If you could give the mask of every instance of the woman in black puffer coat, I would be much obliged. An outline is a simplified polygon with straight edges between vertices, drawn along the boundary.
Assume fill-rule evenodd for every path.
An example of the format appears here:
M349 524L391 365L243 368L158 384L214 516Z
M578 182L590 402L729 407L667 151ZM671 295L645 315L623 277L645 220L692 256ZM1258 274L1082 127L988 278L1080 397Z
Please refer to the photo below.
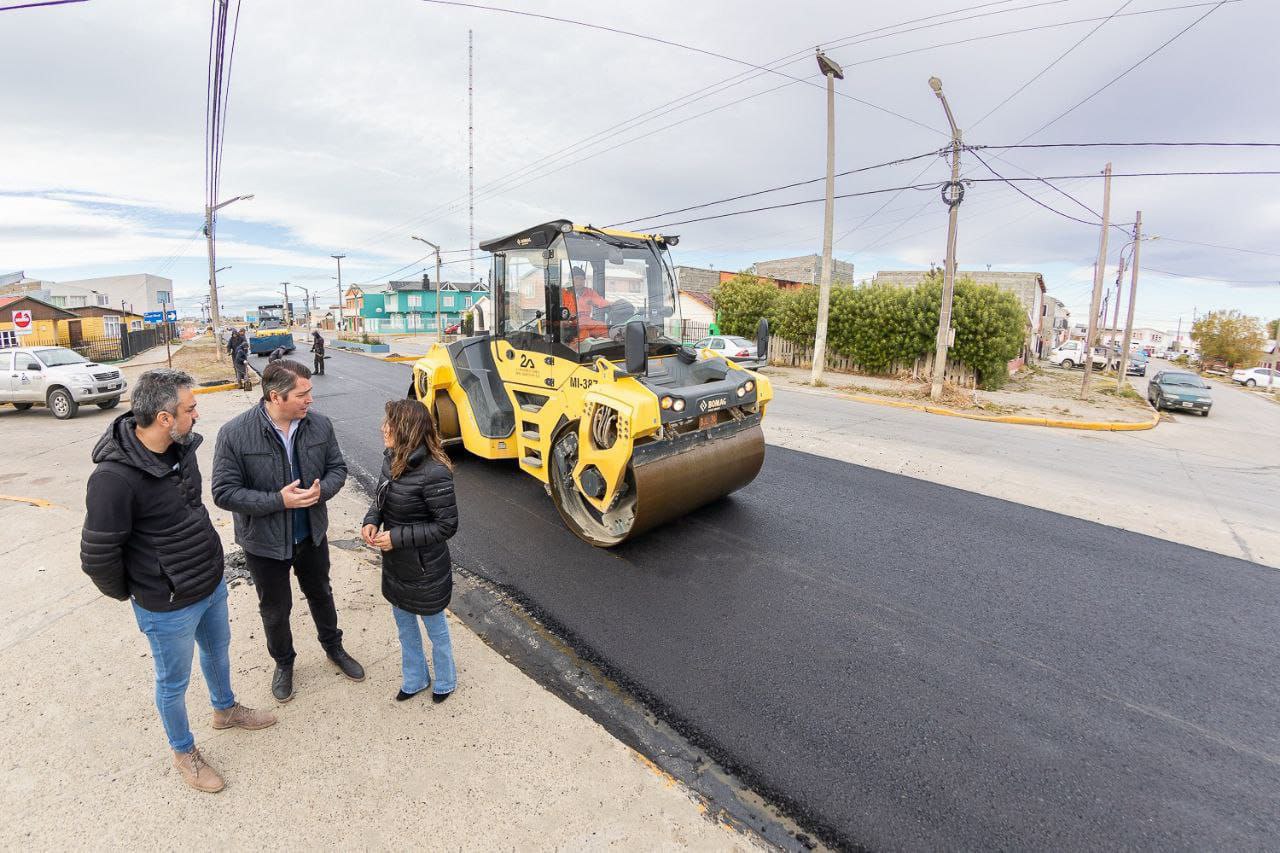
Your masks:
M403 685L396 697L401 702L431 686L433 702L444 702L456 687L456 672L445 610L453 592L451 562L447 541L457 530L458 518L450 461L444 452L433 420L427 408L414 399L388 401L382 429L386 450L376 497L365 518L361 533L366 544L382 550L382 593L392 606L401 645ZM417 620L424 623L432 646L433 685Z

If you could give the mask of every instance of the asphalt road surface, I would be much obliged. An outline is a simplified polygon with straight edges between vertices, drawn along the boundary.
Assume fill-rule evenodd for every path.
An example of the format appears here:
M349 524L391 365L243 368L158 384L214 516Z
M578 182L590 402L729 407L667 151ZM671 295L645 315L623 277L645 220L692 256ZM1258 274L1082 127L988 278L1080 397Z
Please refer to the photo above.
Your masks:
M541 485L509 463L484 462L455 451L462 528L452 544L455 562L512 590L698 744L838 846L879 848L1146 849L1268 848L1280 837L1280 636L1277 626L1280 574L1270 568L973 493L771 446L761 476L735 495L613 551L593 550L567 532ZM317 408L335 419L344 451L365 479L379 467L382 402L406 393L409 369L333 351L328 376L316 379Z

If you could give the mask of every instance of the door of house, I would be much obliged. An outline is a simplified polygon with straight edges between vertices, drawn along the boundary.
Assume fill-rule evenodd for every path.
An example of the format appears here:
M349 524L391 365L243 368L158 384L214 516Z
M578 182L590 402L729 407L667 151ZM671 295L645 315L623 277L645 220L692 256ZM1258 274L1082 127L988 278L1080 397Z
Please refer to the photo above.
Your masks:
M72 320L67 323L68 328L69 344L70 348L75 348L83 343L82 320Z

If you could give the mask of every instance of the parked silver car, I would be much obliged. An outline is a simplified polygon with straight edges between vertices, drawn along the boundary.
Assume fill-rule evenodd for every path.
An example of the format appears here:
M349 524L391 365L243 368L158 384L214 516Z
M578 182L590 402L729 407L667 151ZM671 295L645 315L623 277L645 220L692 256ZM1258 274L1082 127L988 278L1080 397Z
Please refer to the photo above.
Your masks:
M704 338L695 344L694 348L698 350L705 348L743 367L752 368L763 366L765 361L758 356L756 343L741 337L720 335Z

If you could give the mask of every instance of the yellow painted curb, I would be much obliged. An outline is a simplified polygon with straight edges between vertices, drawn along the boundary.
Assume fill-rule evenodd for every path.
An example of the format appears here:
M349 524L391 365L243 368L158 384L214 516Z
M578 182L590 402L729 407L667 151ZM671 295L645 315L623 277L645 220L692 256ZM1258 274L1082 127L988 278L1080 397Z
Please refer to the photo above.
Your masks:
M1069 429L1101 431L1136 431L1153 429L1161 420L1158 412L1152 420L1145 422L1075 421L1047 418L1010 415L982 415L957 411L940 407L890 400L862 395L841 395L859 402L889 407L915 410L937 415L989 422L1040 426Z
M225 383L220 385L210 386L202 386L193 388L191 393L198 394L213 393L239 389L241 386L235 383Z
M0 500L24 503L37 507L46 508L53 506L50 502L42 499L3 495L0 495Z
M425 356L421 356L416 355L414 356L388 356L381 359L388 362L416 362Z

